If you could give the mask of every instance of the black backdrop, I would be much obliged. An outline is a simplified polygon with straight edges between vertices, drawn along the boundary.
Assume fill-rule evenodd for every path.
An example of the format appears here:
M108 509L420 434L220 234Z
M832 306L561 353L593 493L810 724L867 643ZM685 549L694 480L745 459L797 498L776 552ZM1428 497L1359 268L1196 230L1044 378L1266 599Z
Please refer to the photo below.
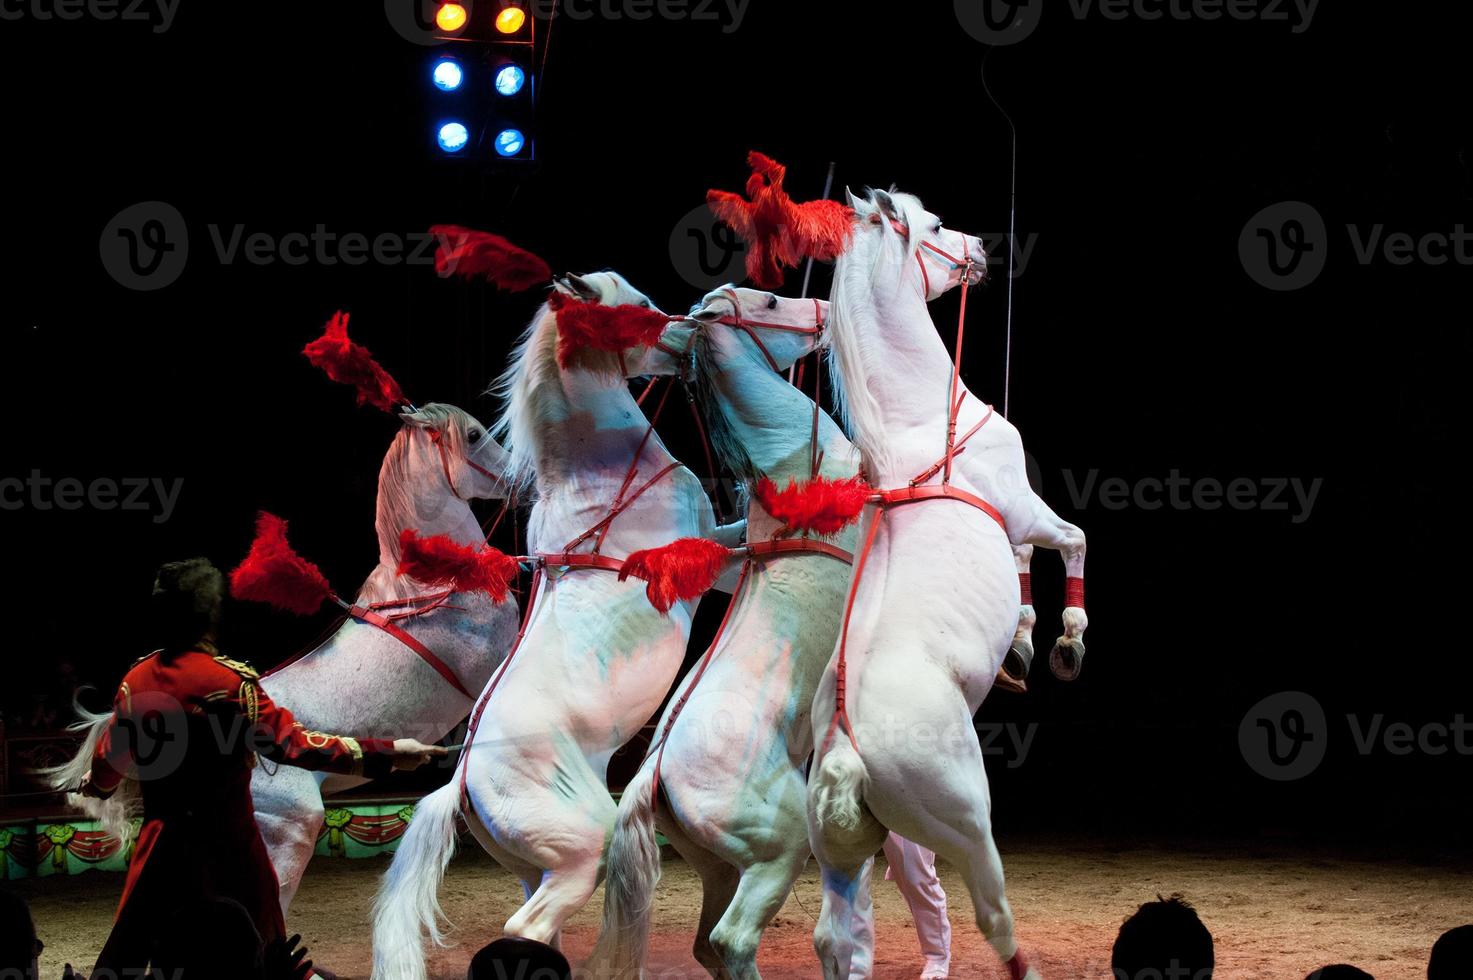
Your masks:
M991 761L1000 825L1283 830L1359 835L1413 825L1419 841L1453 841L1468 824L1470 755L1358 751L1346 720L1446 724L1471 714L1462 480L1469 265L1358 261L1347 230L1448 234L1470 217L1473 181L1462 57L1468 26L1443 5L1323 5L1302 33L1281 22L1075 15L1060 2L1026 41L994 50L986 72L1018 127L1018 234L1033 247L1016 285L1012 405L1049 501L1089 533L1090 653L1082 680L1065 686L1038 669L1027 697L994 696L980 719L1038 728L1027 758ZM950 4L868 5L754 0L735 29L693 20L559 19L543 83L536 170L495 175L443 164L424 151L424 52L393 32L379 3L182 3L168 32L124 22L1 22L5 193L1 370L10 406L0 476L183 478L171 520L115 511L3 510L6 704L24 703L63 656L105 687L147 646L135 616L158 561L202 552L227 565L244 553L258 506L291 518L295 544L348 590L371 568L374 477L393 425L320 378L297 353L336 308L416 398L453 401L488 419L494 405L480 394L535 304L408 266L221 263L209 231L412 233L444 220L499 230L572 271L614 266L671 310L701 295L671 264L671 232L709 187L739 188L749 147L787 161L794 197L816 197L830 159L842 184L912 189L955 228L996 234L1008 226L1008 128L980 85L984 46L960 27ZM149 199L171 203L188 221L191 257L177 283L150 293L121 288L98 261L101 230L120 209ZM1194 480L1324 480L1306 520L1290 510L1116 507L1070 486L1168 477L1174 470ZM1237 243L1250 215L1284 199L1311 202L1328 226L1326 269L1305 289L1271 292L1246 274ZM1239 750L1239 722L1262 696L1300 689L1325 709L1328 759L1308 778L1278 783L1256 773ZM965 372L974 391L1000 402L1005 294L1001 276L974 297ZM234 655L270 665L326 625L235 607L226 641ZM1056 633L1063 572L1052 554L1036 560L1040 648ZM955 295L935 304L937 323L953 322ZM691 446L678 421L670 441Z

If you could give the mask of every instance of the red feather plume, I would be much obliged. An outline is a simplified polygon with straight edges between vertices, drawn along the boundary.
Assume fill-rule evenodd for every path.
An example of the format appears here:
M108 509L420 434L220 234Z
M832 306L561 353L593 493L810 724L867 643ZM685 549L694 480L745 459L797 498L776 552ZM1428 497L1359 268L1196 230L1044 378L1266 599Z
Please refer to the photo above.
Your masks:
M518 246L501 236L456 225L434 225L429 230L439 241L435 259L436 271L442 278L457 275L465 278L480 277L510 292L519 292L550 281L553 275L548 264L538 256Z
M557 313L558 343L557 354L559 365L566 369L580 350L591 349L608 352L617 352L640 346L654 346L670 323L670 317L656 310L630 304L610 306L580 300L555 291L549 299L549 307Z
M753 494L765 511L784 524L783 534L808 532L824 536L833 535L858 519L873 489L859 476L842 479L831 479L820 476L801 483L791 479L782 491L767 477L762 477L753 488Z
M401 555L397 575L408 575L426 584L452 587L457 592L485 591L497 605L506 599L510 591L510 584L519 569L517 559L487 545L480 550L457 543L445 535L422 537L412 527L401 531L400 541Z
M293 550L287 540L287 521L262 510L257 517L256 536L245 559L230 574L231 593L237 599L267 603L277 608L300 615L308 615L317 611L323 603L334 595L331 587L318 566L304 559Z
M748 163L752 171L746 186L746 198L731 192L714 189L707 191L707 203L717 218L727 224L748 246L746 261L747 274L757 288L778 289L784 282L783 269L796 267L802 260L810 257L831 262L845 249L852 233L853 209L836 201L820 200L801 203L794 202L783 189L786 167L755 150L748 153Z
M663 614L667 614L676 602L694 599L711 589L733 553L724 546L705 538L681 538L661 547L636 551L627 557L619 574L619 581L633 577L647 582L646 593L651 604Z
M358 405L369 404L386 412L392 412L409 402L399 385L375 360L367 349L351 341L347 333L349 315L339 310L329 321L322 336L306 345L302 352L313 365L323 370L331 380L353 386L357 392Z

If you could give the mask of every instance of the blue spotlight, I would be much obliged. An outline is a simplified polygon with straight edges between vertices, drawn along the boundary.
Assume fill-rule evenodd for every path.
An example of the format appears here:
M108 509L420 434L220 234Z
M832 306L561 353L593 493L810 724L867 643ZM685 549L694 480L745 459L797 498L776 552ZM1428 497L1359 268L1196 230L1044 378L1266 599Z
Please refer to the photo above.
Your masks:
M432 72L433 84L442 91L450 92L460 89L464 79L464 73L459 63L450 59L441 59L435 63Z
M503 96L512 96L521 91L525 83L525 73L522 68L514 64L508 64L498 70L494 78L494 86L497 92Z
M469 141L469 133L467 127L459 122L449 122L440 127L437 136L437 142L441 149L448 153L456 153L463 149Z
M512 127L499 132L495 139L495 149L498 155L505 157L512 157L521 152L525 145L526 140L522 132Z

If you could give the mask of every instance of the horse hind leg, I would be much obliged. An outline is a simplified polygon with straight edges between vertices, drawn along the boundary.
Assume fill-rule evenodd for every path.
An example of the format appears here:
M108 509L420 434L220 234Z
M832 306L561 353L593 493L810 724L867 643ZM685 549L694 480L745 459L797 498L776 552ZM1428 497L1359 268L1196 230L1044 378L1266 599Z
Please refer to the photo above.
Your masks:
M1014 932L1014 919L1004 891L1002 862L989 832L982 841L972 847L957 864L971 897L977 924L984 937L994 949L1008 973L1009 980L1041 980L1041 975L1031 966L1018 945Z
M725 969L725 976L737 980L760 980L756 956L763 933L786 899L806 857L806 853L800 853L795 861L791 854L775 860L751 865L742 871L736 891L715 929L711 932L710 943Z
M326 817L318 780L307 770L283 766L271 776L258 772L251 781L256 822L278 880L280 906L285 917L315 849Z
M507 935L530 939L549 945L557 945L563 923L585 906L597 887L599 872L599 852L578 854L575 859L553 870L545 872L530 899L506 922L504 930Z

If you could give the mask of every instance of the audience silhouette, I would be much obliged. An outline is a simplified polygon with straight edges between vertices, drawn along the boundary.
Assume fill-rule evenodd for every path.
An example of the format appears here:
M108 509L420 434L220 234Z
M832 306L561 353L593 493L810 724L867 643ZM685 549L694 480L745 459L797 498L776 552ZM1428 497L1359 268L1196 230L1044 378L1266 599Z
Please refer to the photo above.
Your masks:
M482 948L473 958L467 976L469 980L570 980L571 970L569 963L562 953L552 947L533 940L515 937L503 937Z
M1122 925L1113 948L1111 966L1117 980L1211 980L1215 963L1213 937L1191 906L1180 894L1144 904Z
M1473 923L1448 930L1437 940L1432 949L1427 970L1428 980L1466 980L1473 977Z

